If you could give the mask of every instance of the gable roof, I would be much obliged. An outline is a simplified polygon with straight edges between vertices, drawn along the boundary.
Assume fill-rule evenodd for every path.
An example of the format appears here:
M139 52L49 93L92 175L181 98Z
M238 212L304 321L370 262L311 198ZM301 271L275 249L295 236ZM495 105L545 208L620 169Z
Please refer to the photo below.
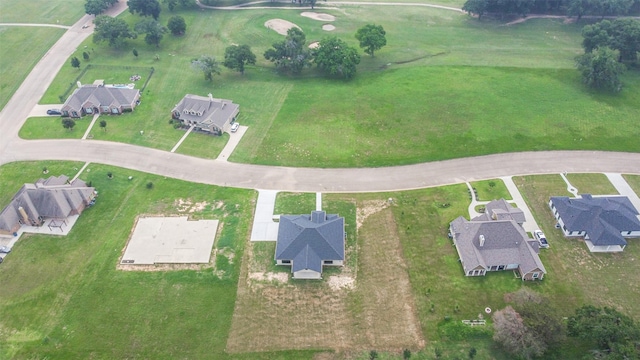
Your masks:
M230 100L213 98L212 96L205 97L191 94L187 94L172 110L173 113L178 113L180 119L188 121L194 121L199 124L209 126L213 125L220 129L236 115L240 106L234 103Z
M75 90L71 96L66 101L63 106L63 110L72 109L79 110L84 107L97 107L101 106L118 107L127 107L132 105L137 99L139 95L139 90L127 88L107 87L99 85L83 85Z
M508 265L519 265L522 275L537 270L547 273L538 255L540 245L535 241L530 239L521 226L514 220L467 220L463 217L459 217L451 223L451 230L454 236L458 252L461 258L465 274L470 270L480 267L488 270L491 266Z
M498 200L494 200L490 202L485 205L485 212L479 216L473 219L478 221L485 220L483 221L498 220L514 220L518 223L521 224L525 222L525 218L524 213L521 209L511 206L506 200L502 199Z
M280 220L275 256L275 260L293 260L292 272L307 269L322 272L322 261L327 260L344 260L344 218L334 214L327 214L323 211L315 211L308 215L281 215Z
M582 194L580 198L571 198L563 196L557 197L551 197L551 201L568 232L585 231L592 243L597 246L620 245L627 245L626 240L622 237L621 232L628 231L640 231L640 221L638 217L639 213L626 196L617 196L595 197L589 194Z
M0 229L9 232L14 231L24 216L22 212L31 220L36 221L42 218L65 218L73 214L79 209L88 204L94 196L94 187L88 187L84 181L77 179L71 182L67 176L62 175L58 177L53 176L47 179L40 179L32 184L24 184L18 192L13 197L9 205L4 208L0 214Z

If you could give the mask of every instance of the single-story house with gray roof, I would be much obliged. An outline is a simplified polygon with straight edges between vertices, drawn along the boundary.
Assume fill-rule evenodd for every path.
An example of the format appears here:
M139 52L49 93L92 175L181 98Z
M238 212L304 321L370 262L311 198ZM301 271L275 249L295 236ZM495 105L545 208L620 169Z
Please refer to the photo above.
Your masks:
M595 197L589 194L583 194L579 197L573 198L562 196L550 198L549 205L557 221L557 226L562 229L563 233L566 237L583 237L587 246L591 252L622 252L627 244L626 238L635 238L640 237L640 222L638 211L626 196L601 196Z
M95 188L87 186L84 181L77 179L70 182L67 176L62 175L58 177L53 176L47 179L40 179L33 184L24 184L14 196L9 204L0 213L0 234L13 234L24 224L30 226L41 226L47 218L64 219L71 215L79 215L96 197Z
M213 98L211 93L206 97L188 94L172 109L172 118L179 121L186 126L195 126L195 129L220 135L224 132L230 132L231 125L236 119L239 113L239 105L234 103L230 100Z
M336 214L327 214L323 211L314 211L309 215L280 215L279 227L276 245L275 258L277 265L285 265L290 266L294 279L321 279L323 266L343 266L345 258L345 241L344 218Z
M81 85L80 85L65 102L61 109L62 116L74 118L79 118L87 114L91 115L99 113L102 114L122 114L124 111L133 110L139 102L140 96L139 90L125 87L115 87L105 86L101 84Z
M467 220L463 217L459 217L450 223L449 229L461 263L466 276L483 276L490 271L514 270L522 280L541 280L547 272L539 257L539 244L536 240L530 239L520 224L512 218L506 216L503 208L500 218L494 219L492 215L486 213L471 220ZM486 208L501 208L503 205L501 201L494 201ZM515 216L519 219L517 210ZM511 207L508 203L504 202L507 206Z

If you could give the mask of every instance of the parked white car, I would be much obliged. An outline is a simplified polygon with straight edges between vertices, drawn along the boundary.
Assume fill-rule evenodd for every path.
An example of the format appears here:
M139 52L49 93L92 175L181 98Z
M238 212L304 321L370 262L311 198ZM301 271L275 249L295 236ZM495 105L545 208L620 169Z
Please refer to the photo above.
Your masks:
M534 232L534 236L537 241L539 242L540 246L540 248L549 248L549 245L545 235L541 230L535 230Z
M239 128L240 124L236 122L232 124L231 128L231 132L233 133L237 132L237 131Z

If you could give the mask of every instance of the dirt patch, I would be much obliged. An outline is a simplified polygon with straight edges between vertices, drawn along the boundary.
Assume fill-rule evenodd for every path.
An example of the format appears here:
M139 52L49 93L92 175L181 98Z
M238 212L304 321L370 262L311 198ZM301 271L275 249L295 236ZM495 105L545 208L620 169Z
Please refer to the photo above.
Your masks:
M370 216L376 213L385 209L390 205L390 201L380 200L370 200L368 201L364 201L358 204L356 215L357 229L359 230L366 219Z
M286 36L289 29L295 27L299 29L301 29L299 26L286 20L280 19L270 19L264 23L264 26L275 31L279 34L284 35Z
M271 272L267 273L261 272L254 272L249 274L249 280L265 282L288 283L289 277L287 273L275 273Z
M409 280L401 250L395 222L387 200L364 201L357 209L360 221L357 277L355 269L343 268L341 272L324 275L325 279L308 281L290 280L285 283L261 281L270 278L269 272L256 264L255 257L266 257L250 244L245 251L231 328L225 351L232 353L273 351L297 349L330 349L338 352L367 351L374 348L379 351L399 352L406 348L423 348L424 342L417 317ZM334 358L328 352L318 359Z
M336 27L334 25L330 24L324 24L322 27L323 30L328 31L332 31L336 29Z
M328 284L330 288L336 291L343 289L353 289L355 286L355 279L349 276L330 276L328 280Z
M323 21L335 21L335 16L323 13L308 12L304 12L300 14L300 15L304 17L310 18L314 20Z
M178 199L174 201L174 205L177 211L181 213L191 213L203 211L209 203L205 202L206 201L200 202L194 202L189 199ZM223 206L223 202L218 202L215 205L216 210Z
M313 49L315 49L319 47L319 42L317 41L313 41L315 42L311 42L308 46L308 48Z

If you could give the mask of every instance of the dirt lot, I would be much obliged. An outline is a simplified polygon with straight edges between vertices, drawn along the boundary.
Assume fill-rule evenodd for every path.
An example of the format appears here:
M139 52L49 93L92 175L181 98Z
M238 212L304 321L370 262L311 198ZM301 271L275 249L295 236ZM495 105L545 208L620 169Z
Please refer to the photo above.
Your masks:
M370 349L400 351L405 348L416 349L425 345L416 313L405 263L402 257L395 221L391 211L383 201L367 202L358 204L358 266L344 268L338 273L326 274L323 281L279 281L279 277L267 274L254 275L266 271L269 265L255 262L251 244L246 248L232 325L226 351L231 352L257 352L290 349L330 349L347 352Z

